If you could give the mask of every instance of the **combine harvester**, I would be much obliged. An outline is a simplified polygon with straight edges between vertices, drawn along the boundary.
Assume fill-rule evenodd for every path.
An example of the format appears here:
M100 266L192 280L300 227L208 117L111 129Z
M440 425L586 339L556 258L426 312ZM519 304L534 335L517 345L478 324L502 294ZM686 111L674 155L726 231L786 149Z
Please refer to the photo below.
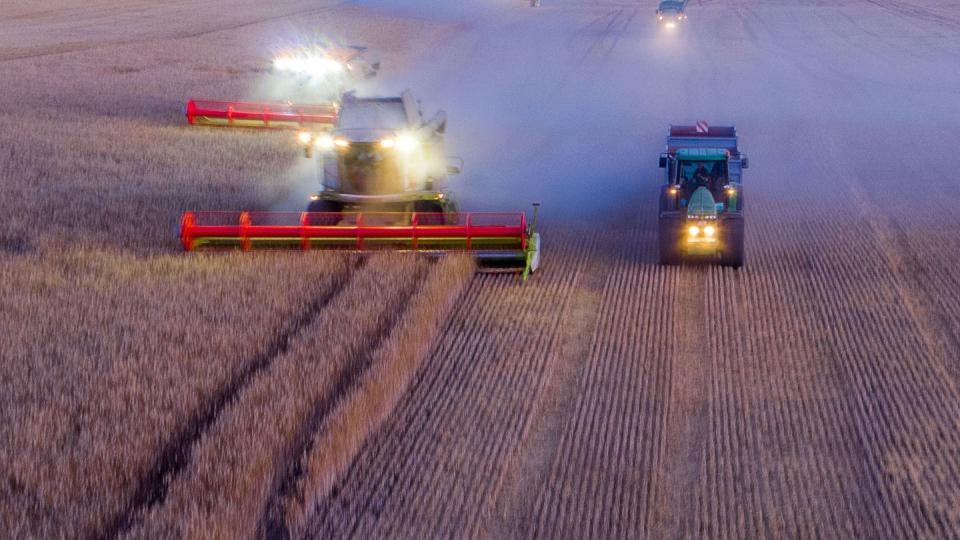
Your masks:
M279 129L303 129L318 130L331 128L336 122L340 99L352 79L375 77L379 70L381 62L365 60L367 48L358 46L331 48L313 46L283 52L272 61L272 74L290 79L293 85L309 93L317 103L311 104L241 102L190 99L186 104L185 111L189 124L204 126Z
M661 264L678 264L688 258L699 258L718 262L725 266L740 267L744 260L744 223L742 179L742 170L748 168L748 158L740 152L735 126L710 126L703 121L693 126L670 126L666 152L660 155L659 166L666 170L660 192L659 229L659 251Z
M396 98L362 98L346 95L333 130L302 131L296 135L307 157L316 161L320 187L304 212L186 212L181 219L180 239L184 249L217 248L328 249L361 252L381 250L398 250L437 255L453 251L465 251L473 254L482 270L522 272L524 279L539 267L540 237L536 230L538 205L534 205L533 221L528 222L524 213L460 213L446 188L448 175L461 172L462 160L453 165L444 153L445 114L441 111L429 122L425 121L409 90Z

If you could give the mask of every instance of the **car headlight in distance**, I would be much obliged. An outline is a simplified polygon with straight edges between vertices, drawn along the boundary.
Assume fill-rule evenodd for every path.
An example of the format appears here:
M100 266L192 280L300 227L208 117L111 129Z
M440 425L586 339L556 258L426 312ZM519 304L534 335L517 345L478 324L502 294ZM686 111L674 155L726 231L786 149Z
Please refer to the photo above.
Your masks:
M297 134L297 138L300 143L304 145L308 145L312 142L313 137L311 133L307 131L302 131Z
M712 237L715 235L716 231L715 227L711 225L708 225L704 227L704 233L706 237Z
M397 146L397 142L394 138L385 138L380 141L380 146L385 149L391 149Z
M333 141L335 146L341 148L347 148L350 146L350 142L346 139L338 138Z
M696 225L692 225L688 228L688 232L689 236L694 237L698 236L700 232L700 228Z
M675 22L671 21L670 21L665 24L666 28L674 28L675 26Z

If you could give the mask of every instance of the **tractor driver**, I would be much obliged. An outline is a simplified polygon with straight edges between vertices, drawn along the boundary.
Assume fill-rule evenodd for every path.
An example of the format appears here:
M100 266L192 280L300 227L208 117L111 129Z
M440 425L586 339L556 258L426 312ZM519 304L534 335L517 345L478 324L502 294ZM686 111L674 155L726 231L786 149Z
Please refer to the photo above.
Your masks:
M709 188L711 184L711 174L707 170L703 163L699 163L695 172L694 171L693 179L697 187L705 186Z

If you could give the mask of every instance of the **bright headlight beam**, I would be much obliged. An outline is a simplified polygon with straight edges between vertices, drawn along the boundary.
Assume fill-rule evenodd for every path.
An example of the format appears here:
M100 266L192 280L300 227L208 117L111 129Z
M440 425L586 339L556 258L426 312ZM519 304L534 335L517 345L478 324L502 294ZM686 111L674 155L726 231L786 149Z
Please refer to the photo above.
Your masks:
M335 139L334 142L335 146L342 148L346 148L350 146L350 142L348 140L344 139Z
M310 144L312 138L312 134L306 131L302 131L297 134L298 139L302 144L306 145Z
M700 231L699 227L695 225L688 227L688 232L691 237L694 237L699 235Z
M410 151L414 150L420 146L420 141L415 137L411 135L402 135L396 138L396 146L399 150L404 151Z
M716 231L715 227L708 225L704 228L704 232L705 236L709 237L713 237L715 235Z
M326 135L322 135L317 138L316 143L317 147L323 150L329 150L333 149L335 145L333 137Z
M396 140L391 138L387 138L380 141L380 146L383 148L387 149L391 149L395 147L396 145Z

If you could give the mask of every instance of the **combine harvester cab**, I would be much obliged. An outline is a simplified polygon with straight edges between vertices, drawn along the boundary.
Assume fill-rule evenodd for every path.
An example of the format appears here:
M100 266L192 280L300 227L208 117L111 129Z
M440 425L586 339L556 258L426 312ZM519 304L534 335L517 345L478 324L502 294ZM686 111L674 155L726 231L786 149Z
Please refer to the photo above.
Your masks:
M666 171L660 189L659 220L659 251L661 264L678 264L687 259L714 261L727 266L740 267L744 260L744 205L742 183L742 171L748 167L748 158L740 152L735 126L709 126L703 121L694 126L671 126L667 141L667 150L660 156L659 166Z
M369 211L392 212L418 212L423 220L442 220L444 215L456 215L457 206L448 190L449 175L460 173L463 160L446 156L444 141L447 115L441 110L428 122L422 115L420 105L408 90L399 97L358 98L350 94L345 96L337 122L332 130L322 132L302 131L297 135L306 157L315 160L320 190L312 196L308 210L314 212Z
M460 172L462 162L452 166L444 152L445 114L441 111L430 121L424 121L418 104L408 91L398 98L358 98L346 95L334 129L318 131L304 130L296 135L308 159L315 159L321 189L311 197L306 212L186 212L181 218L180 241L186 251L205 248L250 249L319 249L361 252L392 250L437 255L452 252L472 253L483 271L522 272L524 279L539 268L541 240L537 230L537 203L530 223L524 213L459 213L446 187L448 175Z

